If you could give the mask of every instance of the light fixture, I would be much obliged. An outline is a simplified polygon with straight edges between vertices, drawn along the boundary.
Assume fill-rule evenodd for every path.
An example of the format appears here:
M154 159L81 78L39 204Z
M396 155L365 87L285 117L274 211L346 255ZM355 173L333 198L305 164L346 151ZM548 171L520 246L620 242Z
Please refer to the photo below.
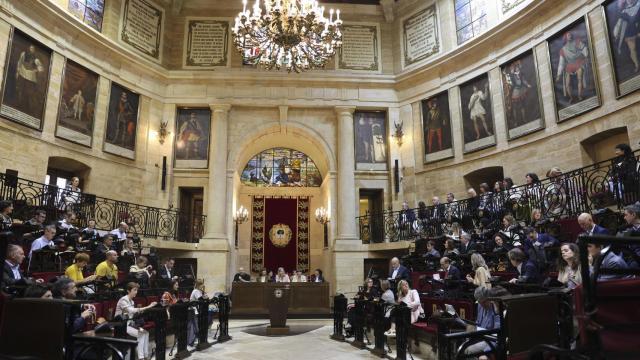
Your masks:
M243 0L243 10L235 19L235 24L232 30L235 46L242 55L246 64L259 65L268 70L286 68L288 72L294 71L299 72L312 68L323 68L341 46L342 40L340 10L335 11L335 20L333 8L329 12L329 18L324 18L324 7L319 5L317 0L264 0L264 13L259 0L255 0L252 10L247 10L247 0Z
M237 249L239 244L238 241L238 225L244 223L248 218L248 210L241 205L239 209L238 208L233 216L233 220L235 224L235 237L234 244L235 242L235 246Z
M161 120L160 125L158 132L158 139L160 144L164 144L164 142L166 138L170 133L167 128L168 128L168 121L162 121Z
M321 206L321 207L316 209L315 214L315 220L323 225L324 235L324 248L328 248L329 247L328 240L328 225L327 225L330 221L330 217L329 212L325 208Z
M403 122L402 120L398 123L397 124L394 120L394 125L395 129L393 137L395 136L398 147L400 147L403 143L403 138L404 134L402 129L403 127Z

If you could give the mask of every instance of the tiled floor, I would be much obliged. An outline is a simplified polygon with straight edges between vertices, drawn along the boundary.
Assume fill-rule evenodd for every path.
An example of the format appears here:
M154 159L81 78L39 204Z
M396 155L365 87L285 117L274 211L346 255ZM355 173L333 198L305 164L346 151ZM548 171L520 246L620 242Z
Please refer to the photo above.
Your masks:
M249 327L268 326L268 321L242 321L236 320L230 322L230 329L229 333L233 338L232 340L221 344L215 344L210 348L201 352L194 351L189 359L199 360L204 359L227 359L250 360L259 359L272 360L302 359L307 360L352 359L380 359L366 350L359 350L349 344L332 340L329 337L333 329L332 322L328 320L288 320L288 326L321 326L315 330L294 336L272 337L253 335L243 331ZM422 359L418 356L413 355L416 360ZM395 351L391 356L395 358Z

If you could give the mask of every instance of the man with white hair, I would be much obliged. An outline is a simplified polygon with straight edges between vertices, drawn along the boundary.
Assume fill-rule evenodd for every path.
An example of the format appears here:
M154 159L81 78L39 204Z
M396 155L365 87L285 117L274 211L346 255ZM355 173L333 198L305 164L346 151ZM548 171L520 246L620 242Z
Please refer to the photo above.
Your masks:
M468 233L463 231L460 236L460 240L461 242L459 250L460 251L460 255L465 255L470 254L477 251L477 249L475 243L471 241L471 235Z
M402 265L397 257L393 257L390 262L391 267L388 279L394 281L396 285L400 280L405 280L410 281L410 273L408 269Z
M117 239L117 241L123 241L127 239L127 236L126 231L128 230L128 226L126 222L120 222L119 226L118 228L111 231L110 234L114 235Z
M39 279L33 280L24 276L23 272L19 269L25 258L25 255L22 247L11 243L7 248L7 257L4 263L2 276L3 284L6 286L21 285L30 285L34 283L44 283L43 279Z
M608 230L594 223L592 216L588 213L581 213L578 218L578 222L581 228L585 231L586 235L599 235L597 234L605 235L609 235Z

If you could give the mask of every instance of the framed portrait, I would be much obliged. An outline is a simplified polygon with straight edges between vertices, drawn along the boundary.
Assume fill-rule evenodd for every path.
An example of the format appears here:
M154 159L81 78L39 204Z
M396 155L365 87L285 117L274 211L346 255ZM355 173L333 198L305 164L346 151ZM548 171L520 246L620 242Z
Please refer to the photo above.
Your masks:
M489 84L488 74L484 74L460 85L460 101L462 121L462 131L464 140L464 144L463 148L465 153L480 150L495 145L496 143L494 120L492 108L490 82Z
M67 59L64 65L61 95L58 110L56 130L56 136L63 139L89 147L92 147L92 137L94 125L99 76L95 73L71 60Z
M607 43L613 69L613 73L617 98L633 92L640 88L640 51L638 37L639 28L638 17L640 14L640 0L609 0L604 3L602 7L604 15L608 39Z
M600 98L589 28L587 17L582 17L577 20L554 35L547 40L548 53L554 87L554 101L559 122L563 121L597 108L600 104Z
M424 162L426 163L454 157L450 110L449 105L449 96L448 91L444 91L421 101L424 154Z
M2 98L0 108L0 115L6 118L21 124L38 130L42 130L48 89L52 56L52 50L15 28L12 28L8 46L2 91Z
M386 118L386 112L380 111L356 111L354 114L354 123L356 170L387 170L387 141Z
M109 99L104 144L103 150L108 153L131 159L135 159L135 150L139 109L140 95L114 82L111 82L110 94Z
M176 136L174 144L174 168L192 168L203 169L208 167L208 159L210 136L211 110L208 108L178 108L176 116Z
M515 58L505 63L500 66L502 91L505 113L505 117L508 139L511 140L544 128L543 110L540 93L537 72L537 63L533 51L529 50Z

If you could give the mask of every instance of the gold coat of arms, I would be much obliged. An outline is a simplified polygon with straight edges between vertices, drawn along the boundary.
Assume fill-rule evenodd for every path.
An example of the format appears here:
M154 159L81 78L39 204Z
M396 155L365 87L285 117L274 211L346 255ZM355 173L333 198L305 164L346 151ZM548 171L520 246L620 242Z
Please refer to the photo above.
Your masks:
M280 248L286 247L290 241L292 236L292 231L288 225L279 223L275 225L270 229L269 233L269 237L273 245Z

